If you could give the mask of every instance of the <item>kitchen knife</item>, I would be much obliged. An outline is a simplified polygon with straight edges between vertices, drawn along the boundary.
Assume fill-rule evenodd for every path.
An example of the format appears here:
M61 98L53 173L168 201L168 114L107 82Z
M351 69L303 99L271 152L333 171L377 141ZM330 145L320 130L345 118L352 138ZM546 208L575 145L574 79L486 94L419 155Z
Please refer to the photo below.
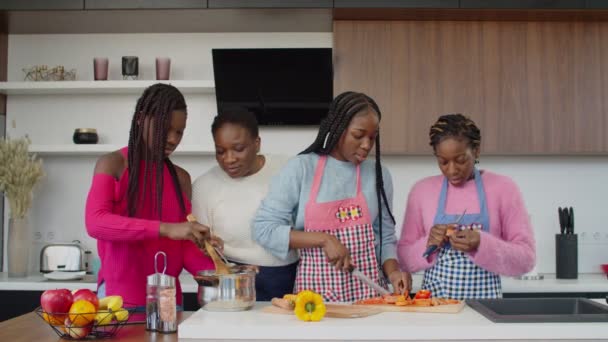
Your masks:
M360 271L360 270L355 267L353 267L350 272L351 272L352 276L353 276L360 280L368 286L376 291L381 295L390 295L390 292L382 287L376 283L371 279Z
M574 220L573 207L570 207L569 210L569 222L568 224L569 234L574 234Z
M564 218L564 213L561 207L558 207L558 216L559 220L560 232L562 235L566 233L566 224Z
M439 248L439 245L432 245L428 247L427 248L423 255L423 258L426 258L434 252ZM465 209L460 216L459 216L454 224L459 224L462 219L466 213L467 209Z

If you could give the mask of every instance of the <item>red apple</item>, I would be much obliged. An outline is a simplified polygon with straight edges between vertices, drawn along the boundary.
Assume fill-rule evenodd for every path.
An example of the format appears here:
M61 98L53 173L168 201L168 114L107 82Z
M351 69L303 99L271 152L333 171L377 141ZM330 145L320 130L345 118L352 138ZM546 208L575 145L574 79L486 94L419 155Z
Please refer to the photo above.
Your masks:
M98 298L95 293L88 289L80 289L74 292L73 293L73 302L75 302L79 300L84 300L88 301L94 305L96 310L98 309L99 303Z
M77 339L84 339L91 332L92 328L92 324L91 324L84 326L79 326L73 325L68 316L65 320L64 322L65 326L65 330L72 338Z
M73 302L73 298L71 292L66 289L56 289L54 290L48 290L43 292L40 301L42 309L45 313L43 316L46 321L54 325L59 325L63 323Z

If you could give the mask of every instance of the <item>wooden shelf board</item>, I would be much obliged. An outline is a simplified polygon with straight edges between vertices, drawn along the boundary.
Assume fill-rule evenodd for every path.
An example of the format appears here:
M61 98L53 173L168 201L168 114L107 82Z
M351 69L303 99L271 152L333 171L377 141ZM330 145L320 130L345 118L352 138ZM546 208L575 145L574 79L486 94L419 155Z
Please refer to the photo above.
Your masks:
M45 82L0 82L0 93L10 95L36 95L59 94L127 94L141 93L147 87L156 83L163 83L172 84L185 94L193 94L214 93L214 82L207 80L170 80L166 81L148 80L110 80L108 81L67 81Z
M54 145L39 145L31 144L29 150L31 152L43 156L74 156L99 155L111 152L122 148L122 145L99 144L76 144ZM174 153L174 155L179 156L213 155L215 151L194 145L184 145L179 147Z

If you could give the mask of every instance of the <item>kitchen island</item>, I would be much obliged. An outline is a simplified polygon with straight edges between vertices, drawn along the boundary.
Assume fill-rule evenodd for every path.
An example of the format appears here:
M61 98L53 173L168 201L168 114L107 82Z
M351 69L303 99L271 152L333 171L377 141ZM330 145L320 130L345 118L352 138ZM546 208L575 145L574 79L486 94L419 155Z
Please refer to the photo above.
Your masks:
M604 323L541 323L519 324L493 323L467 306L458 314L392 313L383 313L369 317L353 319L324 318L321 322L313 323L302 322L290 315L271 314L260 312L261 308L270 304L266 302L256 303L255 309L241 312L212 312L204 311L178 313L179 326L177 334L163 334L145 331L143 324L127 325L122 328L114 340L130 342L149 341L201 341L256 340L260 341L277 340L322 341L351 340L363 341L434 340L498 340L502 341L517 340L608 340L608 325ZM0 341L24 342L34 341L38 342L61 341L52 329L32 312L0 323Z
M263 341L274 340L329 341L343 340L352 341L447 340L482 340L486 341L535 340L608 340L608 323L494 323L467 306L457 314L387 312L363 318L350 319L324 318L321 322L313 323L299 321L296 316L264 313L259 310L270 303L258 302L253 310L238 312L211 312L203 310L197 311L181 323L178 328L179 341L238 340L252 340Z

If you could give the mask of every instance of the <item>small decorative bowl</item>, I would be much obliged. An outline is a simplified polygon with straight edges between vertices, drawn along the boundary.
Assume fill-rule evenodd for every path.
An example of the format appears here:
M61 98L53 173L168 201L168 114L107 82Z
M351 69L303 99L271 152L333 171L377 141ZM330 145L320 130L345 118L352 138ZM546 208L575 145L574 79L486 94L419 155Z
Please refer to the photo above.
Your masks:
M73 141L76 144L96 144L98 141L98 137L96 129L92 128L78 128L74 130Z

